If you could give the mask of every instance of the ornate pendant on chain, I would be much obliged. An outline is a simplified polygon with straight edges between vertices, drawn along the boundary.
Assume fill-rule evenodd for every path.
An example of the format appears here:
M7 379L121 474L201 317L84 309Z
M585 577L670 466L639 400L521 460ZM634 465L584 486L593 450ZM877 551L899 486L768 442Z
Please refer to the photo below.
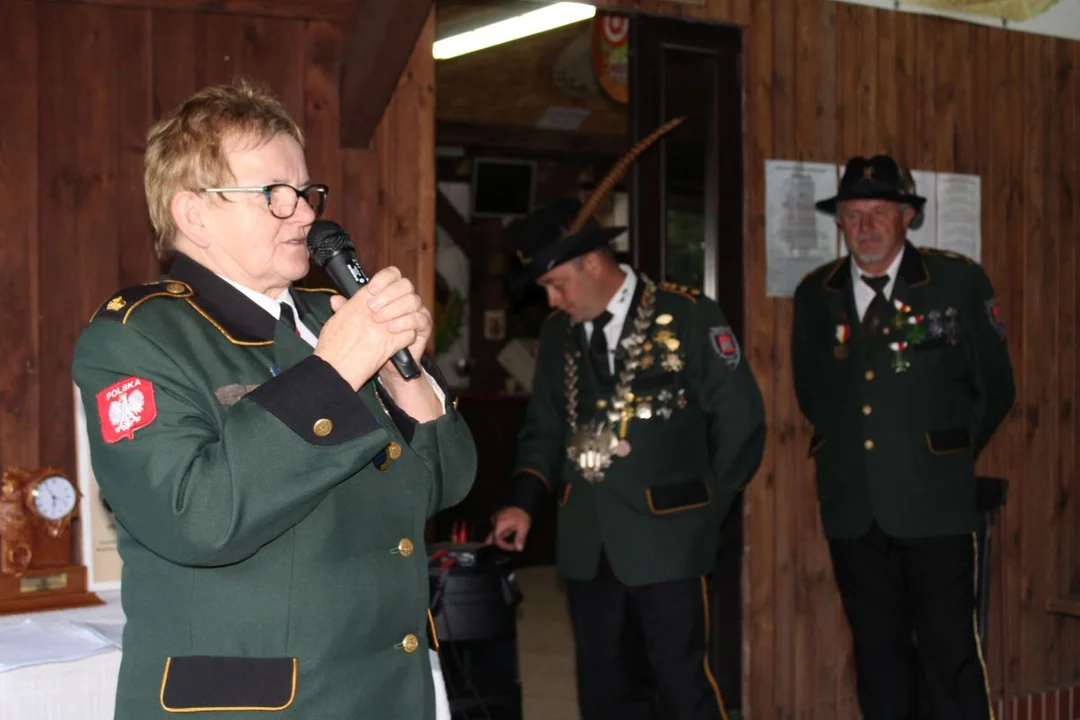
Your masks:
M642 355L647 331L652 323L655 297L655 284L642 274L644 289L634 322L633 333L623 340L622 345L626 352L621 364L617 369L617 381L611 400L598 402L598 407L607 409L603 419L578 426L578 363L580 352L567 352L565 356L565 386L567 402L567 417L570 428L570 437L567 449L568 457L579 469L587 483L603 482L605 471L610 467L614 457L625 457L632 451L629 444L622 436L630 407L627 400L633 380L642 364L639 360Z

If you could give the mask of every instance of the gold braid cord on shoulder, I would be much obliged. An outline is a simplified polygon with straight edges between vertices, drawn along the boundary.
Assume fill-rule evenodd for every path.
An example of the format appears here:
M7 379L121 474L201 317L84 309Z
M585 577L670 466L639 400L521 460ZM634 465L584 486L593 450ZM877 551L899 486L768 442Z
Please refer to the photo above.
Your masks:
M661 137L682 123L685 118L681 117L669 121L655 130L636 144L615 164L585 202L572 224L566 231L565 235L571 235L580 231L604 198L616 185L636 158Z

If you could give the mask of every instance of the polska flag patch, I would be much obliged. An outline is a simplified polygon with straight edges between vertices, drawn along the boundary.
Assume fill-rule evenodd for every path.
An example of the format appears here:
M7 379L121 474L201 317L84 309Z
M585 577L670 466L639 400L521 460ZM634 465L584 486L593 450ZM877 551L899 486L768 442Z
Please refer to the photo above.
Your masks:
M133 376L122 380L100 391L96 396L99 416L103 438L107 443L113 444L124 438L133 440L135 431L147 426L156 418L157 410L153 385L150 381Z
M1005 341L1006 335L1006 331L1005 327L996 298L991 298L985 301L985 305L988 318L991 324L995 329L1001 339Z
M710 328L710 339L712 347L719 357L731 368L737 367L741 359L741 351L738 343L730 327L723 326Z

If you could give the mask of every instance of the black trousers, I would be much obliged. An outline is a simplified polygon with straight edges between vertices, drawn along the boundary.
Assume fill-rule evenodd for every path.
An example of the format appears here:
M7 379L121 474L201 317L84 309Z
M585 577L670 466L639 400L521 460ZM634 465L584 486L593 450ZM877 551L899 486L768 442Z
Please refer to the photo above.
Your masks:
M658 714L666 720L727 720L719 690L706 660L709 629L707 580L696 578L627 588L614 576L606 559L602 557L599 574L593 580L567 582L570 613L575 635L578 698L582 720L653 720Z
M921 717L923 706L934 720L987 720L991 717L988 681L975 623L976 548L973 534L922 539L898 539L887 536L875 523L867 534L857 539L828 540L836 580L853 639L859 705L865 720L915 720Z

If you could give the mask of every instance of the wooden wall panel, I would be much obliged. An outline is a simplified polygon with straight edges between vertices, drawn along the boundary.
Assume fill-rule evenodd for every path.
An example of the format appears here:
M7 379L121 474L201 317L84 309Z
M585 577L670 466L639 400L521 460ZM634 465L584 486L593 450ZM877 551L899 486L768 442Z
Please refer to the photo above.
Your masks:
M789 361L790 300L764 297L764 159L783 158L842 163L853 154L890 153L916 169L978 174L982 179L982 263L993 281L1008 331L1018 390L1017 402L978 465L978 471L1010 480L1009 502L994 531L991 607L987 659L994 692L1009 694L1080 682L1080 621L1046 613L1047 599L1080 591L1080 480L1077 476L1077 269L1075 204L1078 186L1076 113L1080 43L825 0L707 0L703 8L675 7L661 0L602 0L606 7L744 26L747 135L746 352L765 395L769 432L765 460L747 495L744 594L745 711L750 718L822 718L844 720L858 717L849 637L835 589L813 496L813 465L805 456L805 423L792 402Z
M979 463L979 470L1011 480L1009 503L995 530L992 607L987 657L995 693L1013 693L1080 681L1080 621L1046 614L1048 597L1080 592L1080 482L1077 477L1077 304L1076 197L1080 189L1077 125L1079 43L822 0L709 0L700 8L657 0L602 0L606 7L742 25L745 29L746 135L746 354L760 382L768 413L769 434L764 462L746 497L744 702L747 718L857 718L849 637L834 585L814 496L813 465L805 456L807 426L795 407L790 378L790 300L765 297L764 159L779 157L842 163L852 154L888 151L916 169L978 173L983 182L982 261L998 292L1019 386L1017 404ZM434 260L434 184L431 145L432 62L417 52L370 150L338 150L342 0L266 4L257 0L227 0L210 6L186 0L13 1L0 29L0 76L8 101L0 123L0 464L73 463L70 355L75 333L111 286L149 279L156 273L141 187L141 156L147 124L200 86L244 73L269 84L306 128L311 174L333 186L328 214L349 228L366 267L394 261L428 293Z
M116 84L115 121L116 132L115 147L116 156L115 213L117 247L126 249L117 255L117 282L119 286L129 286L157 276L161 269L152 251L153 233L147 214L143 178L143 158L147 130L154 117L153 12L143 9L124 9L115 14L115 36L120 39L114 45L112 76L125 80Z
M1057 99L1060 145L1056 150L1062 160L1055 182L1060 185L1058 273L1059 373L1060 419L1058 437L1077 437L1078 388L1077 375L1079 369L1075 328L1080 320L1076 311L1080 300L1077 292L1079 256L1075 245L1078 231L1076 203L1080 186L1080 178L1077 154L1080 150L1080 127L1077 122L1078 84L1077 52L1080 43L1058 41ZM1069 501L1076 491L1072 481L1077 475L1076 443L1072 453L1066 448L1058 454L1060 462L1054 509L1055 523L1072 530L1061 534L1058 546L1056 592L1061 596L1080 591L1080 584L1073 582L1080 570L1080 537L1077 533L1078 521L1076 513L1080 503ZM1064 621L1058 651L1059 681L1080 675L1080 659L1076 650L1080 645L1080 623Z
M392 99L376 129L376 143L389 151L379 154L380 183L379 234L379 255L375 267L395 266L401 269L413 268L412 280L419 287L421 296L429 308L434 308L435 266L435 207L434 68L429 49L434 42L434 13L432 9L420 33L416 47L406 66Z
M777 599L775 554L777 542L772 521L781 502L776 487L776 435L772 423L776 393L771 383L761 382L761 389L766 414L770 419L763 460L754 481L754 492L747 494L744 503L744 568L753 567L753 572L743 571L744 620L743 627L743 686L741 695L744 707L773 709L774 693L780 673L776 651L778 636L774 609ZM774 46L772 33L773 15L771 3L754 2L751 21L755 27L767 27L770 31L748 36L744 52L746 59L746 156L745 169L749 212L745 215L748 237L764 237L764 216L752 210L765 205L765 180L762 159L769 156L773 130L772 87ZM774 303L756 303L752 316L748 308L745 329L745 355L759 378L771 377L777 357L775 351ZM744 280L747 297L764 298L766 291L765 272L747 272ZM746 267L764 268L766 261L765 243L750 242L744 246Z
M37 17L39 10L32 1L20 0L9 7L5 22L0 23L0 83L5 89L5 108L0 114L0 206L0 468L36 462L39 456L40 396L40 338L38 324L35 319L38 315L38 137L25 137L25 128L38 127Z
M40 395L39 456L64 468L74 468L73 423L70 365L75 334L90 313L81 300L77 217L81 208L80 195L86 184L86 170L77 166L78 151L74 118L78 116L78 98L92 93L73 93L69 88L78 87L77 57L83 59L77 46L72 47L71 38L81 38L81 30L98 9L87 6L69 9L61 6L41 6L38 16L39 54L38 58L39 108L39 236L25 241L36 243L39 252L38 303L38 327L40 335Z

